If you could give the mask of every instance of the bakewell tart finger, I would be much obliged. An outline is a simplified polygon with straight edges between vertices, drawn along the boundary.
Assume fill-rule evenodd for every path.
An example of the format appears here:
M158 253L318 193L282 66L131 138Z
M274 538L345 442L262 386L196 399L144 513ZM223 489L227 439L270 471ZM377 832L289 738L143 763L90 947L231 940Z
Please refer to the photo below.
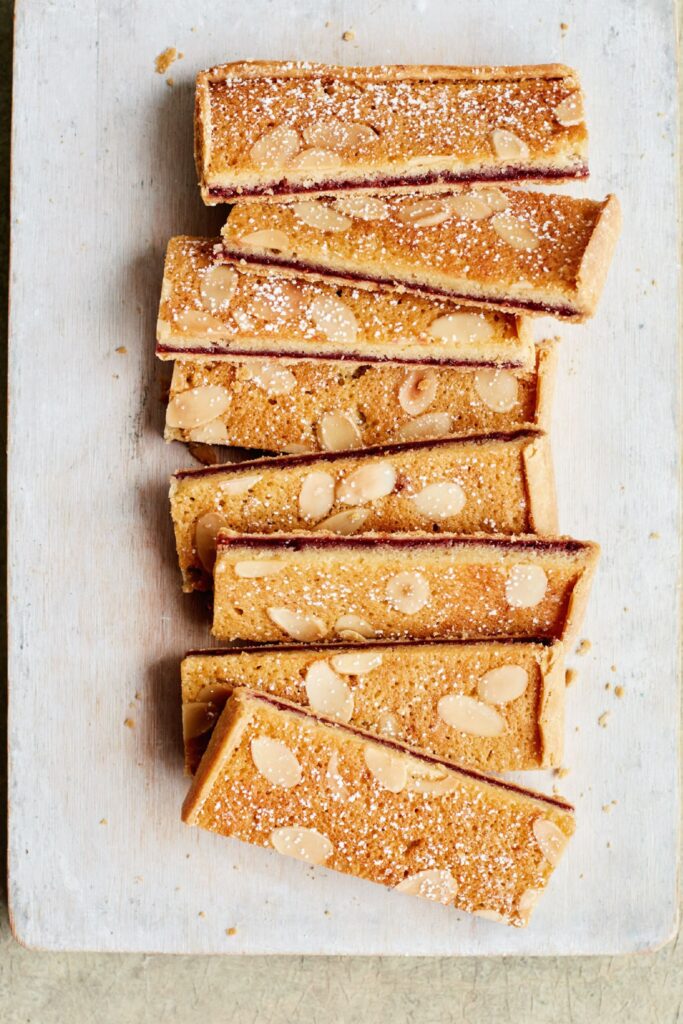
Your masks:
M555 641L511 641L428 643L384 643L365 639L373 631L358 617L348 616L345 632L361 640L361 645L342 640L326 644L271 647L264 646L190 652L181 662L181 678L185 766L189 775L195 772L223 706L236 687L243 686L292 701L327 717L406 744L433 755L490 772L550 768L562 763L565 681L562 643Z
M237 689L226 705L183 806L182 817L187 824L268 848L311 865L321 865L390 887L398 895L418 896L514 926L525 926L576 826L572 806L559 797L549 797L361 731L318 716L272 695Z
M237 535L219 529L214 574L213 634L218 640L275 643L300 642L315 643L336 637L346 616L355 615L369 623L378 639L489 639L494 637L571 639L579 628L599 553L598 545L569 538L466 536L445 534L370 534L340 537L328 533Z
M238 204L233 207L222 232L223 242L216 257L246 267L277 267L298 276L305 274L320 279L370 288L395 288L512 313L549 314L565 320L582 321L594 314L618 236L621 216L618 200L612 194L602 201L509 189L489 188L428 199L413 194L383 198L385 217L373 221L339 213L332 199L310 199L288 204Z
M213 362L178 359L174 364L164 437L168 440L193 441L291 453L335 451L467 433L509 432L521 428L548 429L558 347L551 341L536 348L536 363L532 370L510 370L497 367L418 367L285 359L223 359Z
M374 293L351 286L343 287L304 278L292 278L273 268L259 274L242 272L237 266L216 265L212 251L221 239L177 237L168 242L157 328L157 356L162 359L216 360L227 357L281 357L397 365L492 366L530 369L534 362L534 347L528 318L465 307L441 298L386 291Z
M170 503L184 590L210 588L217 533L221 527L239 534L303 531L330 532L345 535L372 532L386 533L431 530L436 532L510 534L538 533L551 535L557 532L556 502L549 438L538 431L522 431L512 434L478 435L429 441L416 441L352 451L279 456L178 472L171 480ZM413 401L421 403L424 392L415 388Z
M587 135L583 111L583 97L576 72L563 65L504 67L396 66L344 67L307 63L255 61L226 64L202 72L197 76L195 115L195 156L202 197L208 205L244 199L264 201L318 194L339 194L353 209L363 209L367 192L420 188L424 193L478 181L558 181L587 177Z

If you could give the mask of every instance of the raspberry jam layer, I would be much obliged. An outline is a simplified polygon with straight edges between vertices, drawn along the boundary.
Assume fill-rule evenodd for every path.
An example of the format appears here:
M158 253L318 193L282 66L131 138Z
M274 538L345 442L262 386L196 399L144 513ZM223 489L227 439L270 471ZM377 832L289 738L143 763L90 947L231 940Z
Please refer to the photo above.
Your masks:
M441 535L432 536L386 535L372 535L343 537L319 534L295 536L279 534L264 535L244 534L225 535L219 534L217 541L218 548L227 549L232 547L262 549L290 550L294 551L324 549L362 550L385 548L392 551L431 548L442 549L472 547L484 547L493 548L509 554L522 551L533 551L552 554L575 554L586 550L591 546L583 542L569 538L545 539L531 536L504 540L482 537L451 536Z

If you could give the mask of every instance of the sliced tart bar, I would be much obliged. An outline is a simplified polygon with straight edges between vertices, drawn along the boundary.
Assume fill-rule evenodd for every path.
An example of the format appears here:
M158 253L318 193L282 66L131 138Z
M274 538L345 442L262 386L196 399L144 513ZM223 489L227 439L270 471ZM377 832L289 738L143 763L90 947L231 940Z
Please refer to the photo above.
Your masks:
M497 368L431 367L417 368L357 363L337 363L281 359L212 361L179 359L175 362L166 419L165 440L197 441L279 452L333 451L470 432L507 432L526 427L548 428L556 362L556 345L547 342L537 348L535 366L532 370L510 370Z
M201 72L197 78L195 117L195 155L202 197L208 205L244 198L263 200L307 194L342 194L354 205L360 192L422 188L427 191L479 181L562 180L587 177L587 132L584 121L583 98L576 71L563 65L504 67L398 66L345 67L308 63L255 61L226 64Z
M342 538L329 534L236 535L220 529L214 571L214 637L226 641L286 642L292 639L309 643L337 637L351 614L363 620L378 639L483 639L500 637L568 639L574 636L581 622L599 552L598 545L566 538L547 539L531 536L516 538L419 534L370 534Z
M223 706L235 688L244 685L311 708L314 712L409 745L433 755L485 770L499 771L549 768L559 765L562 759L565 682L561 642L494 641L490 642L332 644L314 646L264 647L189 652L181 664L185 766L189 773L195 772Z
M185 823L268 848L310 864L321 865L393 888L397 893L419 896L516 926L525 926L575 828L573 807L561 798L546 796L345 725L334 723L274 696L238 688L226 705L182 808Z
M215 537L221 527L239 534L306 531L325 531L345 535L369 532L391 533L430 530L435 532L508 534L557 533L556 501L549 438L536 430L506 435L479 435L378 447L348 452L282 456L179 472L171 480L170 501L184 590L209 589L215 554Z
M259 274L241 272L237 267L216 264L212 251L221 239L177 237L168 242L157 328L157 355L163 359L189 358L202 359L248 356L406 364L500 366L510 368L532 368L535 353L528 319L520 317L461 306L440 298L385 291L374 294L352 286L340 288L329 283L287 276L274 267Z
M223 229L222 258L258 268L276 266L295 275L308 274L315 278L367 287L393 287L514 313L550 314L563 319L582 321L594 313L607 273L620 225L620 208L613 195L601 202L561 195L493 188L425 199L415 194L382 198L382 215L375 220L340 213L333 199L312 199L290 204L236 204Z

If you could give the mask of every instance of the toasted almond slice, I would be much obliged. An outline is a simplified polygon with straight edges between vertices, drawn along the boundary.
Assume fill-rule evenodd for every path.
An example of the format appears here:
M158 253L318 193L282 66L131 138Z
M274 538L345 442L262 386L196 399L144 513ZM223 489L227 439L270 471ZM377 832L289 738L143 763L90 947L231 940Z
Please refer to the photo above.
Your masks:
M202 426L193 429L189 431L188 436L189 440L209 444L216 444L229 445L229 438L226 424L222 419L218 418Z
M235 562L234 569L236 575L241 578L262 578L278 574L286 567L286 563L282 561L270 559L255 559Z
M477 691L481 699L491 704L505 704L517 699L524 693L528 685L528 672L520 665L504 665L487 672L478 680Z
M302 444L293 443L288 445L283 446L282 451L287 454L303 454L308 453L312 449Z
M185 309L173 317L173 327L176 333L180 331L187 336L187 344L189 348L189 338L199 338L205 335L222 334L225 330L225 325L209 312L193 309ZM182 345L185 339L181 342L174 338L174 344Z
M347 139L345 149L349 152L354 153L367 148L377 142L378 136L376 132L368 125L361 123L355 123L350 125L347 133Z
M239 309L231 310L231 315L240 330L245 333L251 333L255 328L255 321L243 310Z
M304 150L289 161L289 167L294 170L311 171L319 171L338 167L342 161L340 154L334 151L318 148L310 148Z
M224 495L235 496L246 493L252 489L261 479L261 475L255 474L249 474L237 477L223 482L219 485L221 491Z
M418 228L436 226L452 218L453 214L446 201L439 199L422 199L412 203L401 205L397 214L397 219L402 223L408 226Z
M238 274L233 268L223 265L216 265L208 268L202 276L200 286L200 294L203 305L212 312L221 311L227 309L233 298L238 284Z
M398 391L399 405L411 416L417 416L423 413L433 402L436 396L438 385L437 374L431 370L415 370L410 373Z
M458 781L456 776L452 774L448 774L438 779L418 777L414 777L409 780L407 787L408 791L416 792L426 796L432 796L436 797L448 794L454 791L458 788Z
M313 200L291 204L291 209L300 220L307 225L320 230L337 232L348 229L353 222L350 218L340 213L332 207L318 201Z
M395 887L395 891L434 901L446 905L451 904L457 895L458 885L450 871L442 869L426 869L407 877Z
M391 751L378 746L368 745L364 747L364 758L366 766L372 775L382 787L394 793L400 792L405 788L408 776L407 762L405 757L398 756Z
M464 192L450 197L447 201L450 208L459 218L467 220L477 220L484 219L491 216L494 211L486 200L485 196L481 194L484 190L473 192Z
M371 514L370 510L358 508L354 508L337 513L319 523L316 527L316 531L325 531L345 536L353 534L359 531Z
M484 404L494 412L502 413L510 411L518 402L518 380L510 371L502 369L486 368L475 372L475 389Z
M531 251L539 247L540 241L527 225L509 212L505 211L492 217L490 222L492 227L502 240L515 249Z
M182 705L183 738L186 742L208 732L213 726L218 716L218 709L211 702L190 702Z
M315 298L309 308L309 313L317 329L332 343L345 345L352 344L356 341L358 332L358 323L352 309L344 302L336 296L330 295L322 295Z
M208 573L212 573L216 557L216 542L217 534L220 529L228 526L227 518L218 513L212 512L204 515L198 519L195 528L195 546L199 560Z
M505 727L505 721L493 708L473 698L460 694L449 694L440 699L437 706L437 712L440 719L453 729L473 735L483 737L494 737L500 735Z
M335 208L344 214L354 218L366 221L377 221L386 219L388 215L388 210L384 201L377 197L360 194L342 197L335 200Z
M533 832L544 857L552 867L556 867L565 848L568 838L559 827L549 820L541 817L536 819L533 824Z
M484 343L490 340L494 332L493 326L484 314L452 313L438 318L431 323L427 330L432 337L442 342L469 344Z
M348 143L349 130L347 125L335 116L317 121L303 129L302 133L307 146L315 149L338 153L345 149Z
M530 916L539 899L542 895L542 889L529 888L522 893L517 903L517 911L522 919L524 924L527 924Z
M172 428L191 429L203 425L221 416L229 407L231 400L229 392L223 387L216 385L207 385L180 392L169 403L166 416L166 425Z
M290 246L289 238L284 231L277 229L261 229L240 237L241 244L251 247L268 249L278 251L287 250Z
M539 566L531 564L518 564L513 566L508 575L505 586L506 600L511 607L518 608L534 607L542 601L545 595L548 581L545 571Z
M304 479L299 493L298 504L300 514L306 521L315 521L320 519L328 513L334 503L335 480L329 473L318 471L311 471Z
M508 161L523 160L529 156L529 149L525 142L514 133L506 129L494 129L491 134L491 139L494 151L496 155L503 160Z
M278 395L291 393L295 389L297 381L292 371L280 365L276 361L251 364L249 368L250 379L269 394Z
M493 212L501 212L507 209L509 205L509 200L505 193L497 186L486 186L478 190L477 194L484 198L489 208Z
M429 519L436 522L458 514L463 508L466 501L465 494L461 486L455 481L448 482L436 482L426 486L410 499L419 513Z
M287 789L292 788L301 782L302 776L302 770L299 762L294 754L282 741L263 736L251 740L250 749L253 762L257 770L271 784Z
M449 413L441 412L425 413L403 424L397 432L396 437L398 441L407 441L428 438L437 438L449 434L452 430L452 418Z
M287 163L298 151L300 147L300 138L297 131L284 125L279 125L261 136L251 148L249 154L252 163L259 168L280 167Z
M420 611L430 600L430 590L428 581L421 573L412 571L404 571L393 577L386 586L386 598L395 610L407 615L413 615Z
M271 834L270 839L273 846L277 852L311 864L321 865L327 861L334 851L333 845L327 836L315 829L298 826L285 826L274 830Z
M358 506L389 495L395 488L397 476L394 466L388 460L384 460L360 467L353 471L337 485L337 500L346 505Z
M318 713L347 724L352 717L354 702L353 694L345 680L335 673L326 661L316 661L311 664L306 672L305 683L306 691L311 708Z
M339 763L338 752L334 751L331 755L328 764L325 775L325 781L331 792L332 798L336 800L345 801L349 800L350 794L339 769Z
M578 89L565 98L554 110L554 115L559 124L565 127L575 126L581 124L584 120L583 97Z
M501 913L495 910L486 908L476 910L472 911L473 915L486 920L500 922L504 922L506 919Z
M199 702L209 702L218 705L223 705L233 692L233 687L231 683L221 683L209 684L203 687L197 695L196 700Z
M394 737L399 734L400 724L396 715L391 712L384 712L379 716L377 724L377 729L380 735L390 737Z
M312 642L320 639L327 633L327 628L324 622L318 617L297 612L284 607L268 607L267 613L272 622L295 640L305 642Z
M299 288L287 281L266 279L264 284L251 300L249 307L250 312L261 319L271 323L282 322L296 315L300 310L303 304L303 296Z
M357 651L334 656L331 660L332 667L339 673L357 676L366 674L382 664L383 658L381 653L374 651Z
M353 614L347 614L338 618L334 626L335 632L341 636L343 632L351 632L364 639L372 639L377 637L378 633L368 621L357 615Z
M339 451L359 447L362 443L362 436L358 427L347 414L337 413L325 413L322 417L317 431L319 443L324 451Z

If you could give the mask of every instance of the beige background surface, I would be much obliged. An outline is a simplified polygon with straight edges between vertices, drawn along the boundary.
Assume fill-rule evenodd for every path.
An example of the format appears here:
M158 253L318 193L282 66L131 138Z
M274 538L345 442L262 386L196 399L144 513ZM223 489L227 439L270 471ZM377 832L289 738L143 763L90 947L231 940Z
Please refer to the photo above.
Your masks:
M523 1021L528 1024L601 1022L676 1024L683 1021L683 947L679 940L654 955L616 958L530 959L364 959L173 957L126 955L43 954L25 951L11 938L4 903L0 920L0 1019L7 1024L44 1024L89 1021L120 1024L184 1020L270 1024L286 1021L308 1022L339 1021L350 1024L390 1020L396 1024L476 1021L488 1024ZM3 1L0 5L0 155L1 189L0 230L6 246L7 210L9 75L11 43L11 5ZM5 346L0 347L0 370L4 375Z

